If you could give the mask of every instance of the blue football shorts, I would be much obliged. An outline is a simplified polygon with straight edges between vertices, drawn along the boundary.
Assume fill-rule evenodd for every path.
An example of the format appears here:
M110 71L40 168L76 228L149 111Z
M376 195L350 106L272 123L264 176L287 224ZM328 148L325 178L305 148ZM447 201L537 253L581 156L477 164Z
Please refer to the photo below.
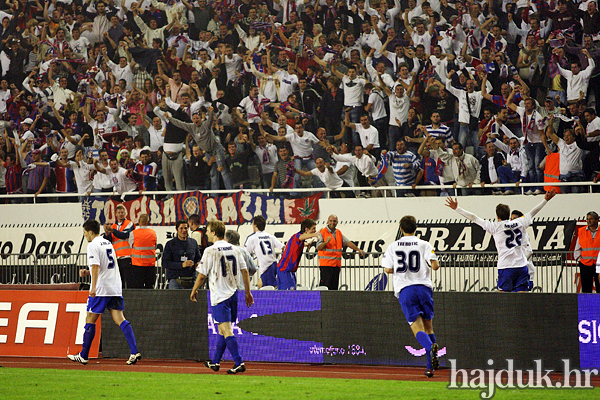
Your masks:
M423 285L412 285L404 288L401 291L398 298L403 312L409 324L414 323L420 314L424 320L432 320L434 315L433 302L433 292L431 288Z

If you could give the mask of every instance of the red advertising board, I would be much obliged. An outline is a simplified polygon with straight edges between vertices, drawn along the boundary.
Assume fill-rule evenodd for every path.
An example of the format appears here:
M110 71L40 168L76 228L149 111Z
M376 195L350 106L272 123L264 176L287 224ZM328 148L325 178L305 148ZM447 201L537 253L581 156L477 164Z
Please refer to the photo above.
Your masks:
M0 354L4 356L66 357L67 354L77 354L81 349L86 316L86 307L88 295L88 291L56 291L0 290ZM96 336L92 345L89 356L94 359L98 357L100 333L100 319L96 324Z

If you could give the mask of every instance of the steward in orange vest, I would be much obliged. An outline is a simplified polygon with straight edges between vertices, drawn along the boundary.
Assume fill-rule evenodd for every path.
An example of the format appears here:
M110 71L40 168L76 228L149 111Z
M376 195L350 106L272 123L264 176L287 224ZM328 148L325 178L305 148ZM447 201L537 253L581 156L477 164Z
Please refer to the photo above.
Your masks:
M578 230L578 240L574 252L575 258L579 258L580 275L581 281L582 293L592 293L593 286L595 281L596 293L600 292L600 284L598 274L596 271L596 264L600 248L600 235L598 231L598 224L599 218L597 212L589 212L586 216L587 227L583 227Z
M105 225L105 233L104 237L108 240L111 241L115 250L119 267L123 288L127 288L127 283L131 275L131 247L129 243L129 233L135 229L135 225L131 221L126 219L126 209L121 203L115 209L116 222L111 226Z
M131 232L129 242L132 248L132 281L128 288L137 288L150 289L154 288L154 284L156 275L156 257L155 253L157 241L157 237L155 231L148 227L149 218L147 214L142 214L139 218L139 227Z
M560 174L559 163L560 155L556 152L547 155L545 160L544 177L544 182L560 182ZM544 186L544 191L549 191L555 189L556 193L559 194L561 193L560 187L550 186Z
M328 219L327 226L321 230L317 243L317 246L321 276L319 286L327 286L329 290L338 290L339 286L339 276L341 268L341 262L343 247L346 246L358 252L362 256L365 254L356 245L343 236L340 230L336 229L338 222L337 216L331 215Z

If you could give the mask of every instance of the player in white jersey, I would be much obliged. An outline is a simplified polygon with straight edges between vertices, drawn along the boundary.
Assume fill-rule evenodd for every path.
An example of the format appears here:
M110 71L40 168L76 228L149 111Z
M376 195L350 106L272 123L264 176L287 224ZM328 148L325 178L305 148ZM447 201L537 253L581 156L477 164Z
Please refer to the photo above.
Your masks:
M402 238L392 243L387 249L383 257L382 266L387 274L393 274L393 281L395 294L398 298L403 312L417 340L427 351L427 368L425 374L428 378L433 377L433 371L439 367L439 361L437 355L439 348L434 334L432 321L434 313L433 306L433 287L430 277L430 269L436 270L440 267L435 252L431 244L416 237L415 233L417 228L416 219L412 216L404 216L400 222L400 227L403 234Z
M554 189L546 193L544 200L521 218L510 220L510 208L504 204L498 204L496 208L497 221L493 222L484 220L458 206L458 201L448 196L446 205L481 227L493 236L498 253L498 281L497 286L499 291L512 292L527 291L529 283L528 263L527 259L528 251L523 239L526 234L526 228L533 223L533 218L556 193Z
M250 289L250 282L247 267L241 252L237 247L224 241L225 231L225 225L220 221L211 221L207 224L206 233L208 239L213 245L205 249L201 260L197 268L198 275L190 296L191 301L196 301L198 288L203 284L207 277L209 281L210 293L213 320L218 324L219 335L217 343L217 349L211 361L205 361L204 366L218 372L220 368L220 360L227 347L235 362L235 366L227 371L228 374L243 373L246 368L239 353L237 338L233 335L232 324L237 318L238 297L237 293L241 273L244 282L246 304L249 308L254 302Z
M527 265L529 276L528 291L532 291L534 283L533 279L535 275L535 268L533 262L533 251L528 234L525 230L522 240L522 245L525 246L525 254L527 258ZM522 217L525 215L521 211L517 210L512 210L511 215L511 220Z
M127 362L128 366L134 364L142 357L138 351L134 334L130 322L126 320L123 313L124 305L122 294L122 286L120 274L114 248L111 243L100 235L100 223L95 220L88 220L83 224L84 236L89 243L87 247L88 263L88 269L82 269L79 273L81 277L91 276L91 282L87 307L86 324L84 328L82 351L76 355L68 355L68 359L86 365L88 361L89 351L95 335L95 323L104 310L108 309L115 323L119 325L130 347L131 354Z
M277 260L274 253L276 249L282 249L284 246L277 238L270 234L264 232L266 225L266 221L264 217L259 215L254 217L253 222L253 229L254 233L246 238L245 247L250 253L255 255L259 266L260 286L277 286L276 278L277 264Z

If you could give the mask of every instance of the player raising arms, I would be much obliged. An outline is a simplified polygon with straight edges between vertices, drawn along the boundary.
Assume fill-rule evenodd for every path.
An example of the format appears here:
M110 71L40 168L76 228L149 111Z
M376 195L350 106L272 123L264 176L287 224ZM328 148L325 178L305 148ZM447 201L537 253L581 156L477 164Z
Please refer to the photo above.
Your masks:
M88 357L90 348L95 335L95 323L104 310L108 309L115 323L119 325L129 345L131 354L127 362L128 365L134 364L141 359L141 355L138 351L134 334L130 322L126 320L123 313L124 305L120 273L114 249L111 242L100 236L100 223L95 220L88 220L83 224L84 236L89 243L87 247L88 265L89 270L85 269L80 270L80 277L91 276L91 283L87 307L86 324L84 328L82 351L77 355L67 355L71 361L78 362L84 365L88 363Z
M245 291L245 301L249 308L254 302L250 289L250 282L247 267L242 254L239 249L224 240L226 228L222 221L210 221L205 229L208 240L214 244L206 249L197 268L198 275L190 296L191 301L197 301L197 291L208 276L209 281L211 302L213 319L218 325L219 334L216 351L211 361L205 361L204 365L216 372L220 369L220 361L226 347L235 361L235 366L227 371L228 374L243 373L246 369L239 352L237 338L234 336L231 323L236 321L237 317L239 276L242 275Z
M434 313L433 306L433 286L430 277L430 269L436 270L440 267L435 252L431 244L414 236L418 225L414 216L404 216L399 223L403 236L400 240L393 242L387 249L383 257L382 266L387 274L393 274L393 281L395 294L399 301L403 312L417 340L427 351L427 367L425 375L430 378L434 375L433 371L439 367L437 352L439 348L434 334L432 322Z
M498 280L497 285L499 291L508 292L514 292L527 291L530 279L528 269L528 252L526 241L522 239L526 234L526 228L533 223L533 218L556 194L554 189L546 193L544 200L521 218L510 220L510 207L504 204L498 204L496 208L497 221L493 222L484 220L458 206L458 200L448 197L446 201L446 205L478 225L493 236L498 253Z

